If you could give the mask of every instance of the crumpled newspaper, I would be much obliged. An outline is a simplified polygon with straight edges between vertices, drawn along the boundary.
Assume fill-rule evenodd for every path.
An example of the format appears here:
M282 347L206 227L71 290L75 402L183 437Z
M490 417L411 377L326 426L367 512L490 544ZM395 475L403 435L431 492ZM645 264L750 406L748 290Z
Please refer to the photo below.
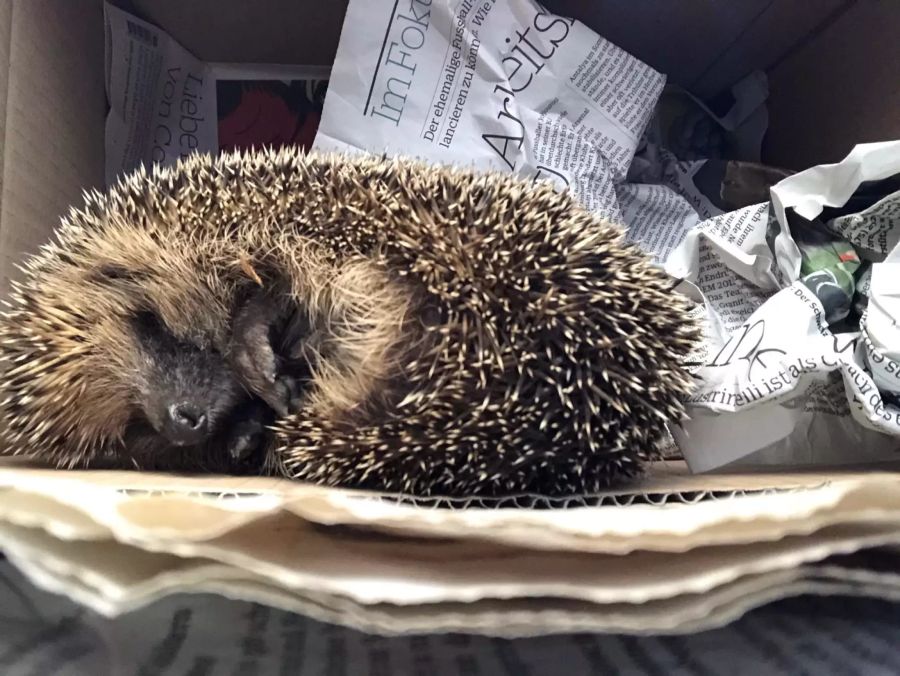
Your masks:
M859 145L839 164L815 167L783 179L771 188L771 201L709 219L696 225L664 263L671 273L692 282L702 294L710 314L709 352L699 373L701 385L690 401L692 420L674 433L692 469L702 472L739 459L742 464L854 464L895 459L900 448L900 410L897 406L900 337L893 330L900 306L890 304L892 263L898 255L895 230L900 228L896 176L900 174L900 141Z

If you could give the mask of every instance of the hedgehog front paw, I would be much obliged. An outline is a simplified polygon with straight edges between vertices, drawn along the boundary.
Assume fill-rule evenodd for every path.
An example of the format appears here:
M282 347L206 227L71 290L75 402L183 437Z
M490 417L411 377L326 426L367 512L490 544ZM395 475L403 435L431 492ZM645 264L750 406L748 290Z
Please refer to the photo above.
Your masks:
M230 356L233 367L244 385L282 417L299 410L301 403L301 389L304 380L291 374L287 362L275 353L271 343L274 330L280 320L278 307L269 298L262 294L251 296L234 314L230 351Z
M248 419L237 422L232 429L226 443L226 450L230 458L236 461L247 460L260 450L265 444L268 434L264 424L260 421L255 419Z

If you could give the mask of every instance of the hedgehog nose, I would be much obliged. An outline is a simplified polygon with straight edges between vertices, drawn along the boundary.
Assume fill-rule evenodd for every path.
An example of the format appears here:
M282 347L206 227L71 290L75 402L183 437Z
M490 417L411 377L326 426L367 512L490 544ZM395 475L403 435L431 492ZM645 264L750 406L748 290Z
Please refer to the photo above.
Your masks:
M181 402L170 406L168 410L170 421L170 428L174 442L184 444L196 443L202 439L205 435L207 420L205 412L195 405L188 402Z

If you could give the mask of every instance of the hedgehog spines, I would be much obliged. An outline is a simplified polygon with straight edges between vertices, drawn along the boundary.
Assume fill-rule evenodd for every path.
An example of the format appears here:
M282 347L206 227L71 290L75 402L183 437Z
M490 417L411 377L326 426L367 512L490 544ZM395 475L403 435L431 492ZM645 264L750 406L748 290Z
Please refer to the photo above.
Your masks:
M678 424L692 382L682 362L700 336L686 299L672 292L670 280L624 239L622 229L602 221L548 185L527 185L514 177L405 161L315 154L285 149L187 158L170 167L137 170L104 193L92 191L64 217L55 240L27 262L0 328L0 354L8 366L1 406L7 444L62 464L83 465L99 454L137 463L120 440L137 407L123 373L133 362L128 332L117 321L150 306L178 338L227 356L232 309L246 288L274 290L304 313L310 325L295 359L306 360L313 375L300 407L272 423L274 438L263 465L293 477L327 484L420 494L582 493L600 490L617 478L631 476L657 454L668 424ZM112 412L115 424L105 426L96 420L104 408ZM191 464L190 454L172 458Z

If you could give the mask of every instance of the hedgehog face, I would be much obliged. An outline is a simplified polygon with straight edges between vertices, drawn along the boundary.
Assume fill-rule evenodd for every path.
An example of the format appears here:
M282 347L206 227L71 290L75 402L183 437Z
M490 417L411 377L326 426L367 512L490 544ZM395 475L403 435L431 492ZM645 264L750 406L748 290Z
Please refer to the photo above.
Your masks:
M296 350L306 337L308 328L294 303L278 304L266 293L238 293L226 327L202 334L191 324L193 339L175 334L156 312L147 310L146 298L140 312L115 324L125 332L109 344L121 359L126 354L130 368L115 367L132 404L121 444L115 451L117 464L184 470L199 467L231 472L260 471L271 435L268 427L276 417L297 411L312 377L306 359L290 359L275 353L273 346Z
M93 436L88 452L116 465L178 469L201 466L229 469L212 446L223 443L233 417L249 397L228 360L229 308L232 302L232 289L227 285L215 285L194 276L184 276L185 283L173 283L172 275L191 261L181 252L169 248L165 242L143 242L146 251L139 257L133 256L134 244L93 253L94 264L87 268L75 261L70 272L61 271L49 279L69 277L73 287L79 287L81 321L77 322L85 348L81 361L70 366L81 374L80 385L90 405L79 408L92 413L90 421L81 421L72 431ZM61 411L60 427L68 421L66 411ZM70 448L73 439L62 440Z
M277 413L284 414L299 394L296 380L281 372L275 381L276 362L271 343L281 308L256 294L244 293L242 285L198 283L166 284L169 270L149 265L128 268L106 265L89 276L98 306L107 304L116 311L107 317L96 317L93 332L86 331L91 347L90 361L108 363L107 369L98 368L86 386L88 392L116 393L115 403L107 396L107 426L100 434L117 442L106 445L100 459L118 466L180 470L206 469L231 472L259 471L270 434L266 427ZM273 396L268 403L256 394L271 379Z
M408 300L404 291L362 263L331 267L301 246L290 249L290 261L297 264L294 277L285 277L277 265L259 255L250 274L241 262L241 247L224 248L220 239L205 244L177 236L164 238L133 225L103 223L104 229L61 230L59 243L48 246L31 267L28 280L14 289L11 310L0 324L0 356L6 365L3 404L5 452L25 452L56 465L238 473L258 473L269 467L276 423L305 407L316 413L359 406L369 395L388 361L383 352L395 344Z
M202 349L171 334L156 315L144 311L130 321L134 337L135 369L126 375L134 379L126 385L133 390L133 399L137 405L137 411L166 442L175 446L195 446L208 442L211 436L218 431L242 398L243 390L236 376L228 366L223 356L213 349Z
M133 467L174 470L259 471L273 409L251 393L245 383L247 369L238 374L233 357L235 353L256 355L260 346L242 347L249 342L245 333L235 342L233 324L240 324L241 284L225 274L204 280L184 268L198 264L184 252L159 241L115 241L115 232L106 232L101 239L80 232L77 240L66 242L67 248L48 247L46 258L30 270L31 279L13 289L14 303L2 328L6 399L3 403L6 452L26 452L55 464L74 466ZM197 249L192 255L210 257L210 253Z

